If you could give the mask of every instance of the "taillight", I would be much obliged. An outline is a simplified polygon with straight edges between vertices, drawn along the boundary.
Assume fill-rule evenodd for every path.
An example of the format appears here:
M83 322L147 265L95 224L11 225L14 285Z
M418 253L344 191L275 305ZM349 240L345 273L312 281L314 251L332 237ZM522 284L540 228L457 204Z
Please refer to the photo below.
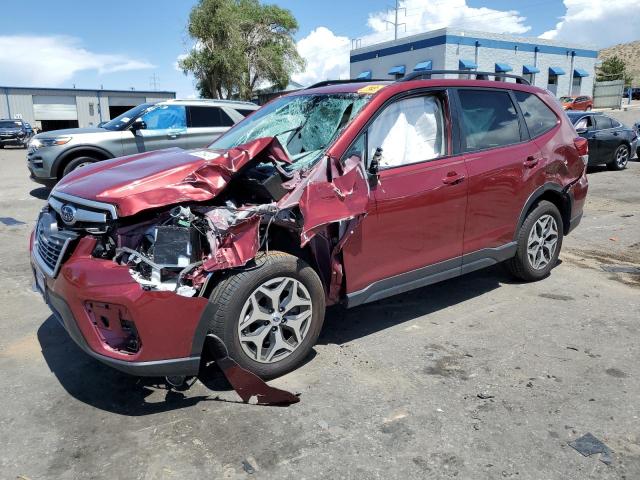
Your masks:
M574 144L585 165L587 165L588 161L588 140L582 137L578 137L574 139Z

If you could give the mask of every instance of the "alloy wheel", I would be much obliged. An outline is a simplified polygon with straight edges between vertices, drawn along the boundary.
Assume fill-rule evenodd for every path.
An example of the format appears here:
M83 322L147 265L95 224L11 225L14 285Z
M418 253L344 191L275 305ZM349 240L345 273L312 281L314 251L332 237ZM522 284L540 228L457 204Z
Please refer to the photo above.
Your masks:
M615 156L615 161L618 167L621 169L625 167L628 161L629 157L629 149L624 145L620 145L616 151Z
M554 255L557 246L558 236L558 227L555 218L549 214L545 214L540 217L532 227L528 238L527 247L528 260L532 268L536 270L544 269L551 261Z
M302 282L290 277L277 277L264 282L254 290L244 304L240 316L238 324L238 335L242 349L252 360L262 363L273 363L281 360L292 354L302 343L310 329L313 309L311 295Z

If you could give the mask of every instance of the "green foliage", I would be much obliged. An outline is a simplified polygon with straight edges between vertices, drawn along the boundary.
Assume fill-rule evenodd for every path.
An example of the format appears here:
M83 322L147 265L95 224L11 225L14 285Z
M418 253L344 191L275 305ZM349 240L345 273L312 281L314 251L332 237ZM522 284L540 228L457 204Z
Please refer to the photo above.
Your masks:
M195 40L195 47L178 63L185 73L194 73L201 96L208 98L228 98L232 96L247 99L251 98L257 86L264 82L284 89L289 82L291 75L304 67L304 61L297 52L293 36L299 26L290 11L274 5L261 5L258 0L200 0L190 13L188 28L189 35Z
M632 77L627 71L626 63L619 57L614 55L614 56L608 58L602 62L597 71L597 81L607 81L624 79L626 85L630 85Z

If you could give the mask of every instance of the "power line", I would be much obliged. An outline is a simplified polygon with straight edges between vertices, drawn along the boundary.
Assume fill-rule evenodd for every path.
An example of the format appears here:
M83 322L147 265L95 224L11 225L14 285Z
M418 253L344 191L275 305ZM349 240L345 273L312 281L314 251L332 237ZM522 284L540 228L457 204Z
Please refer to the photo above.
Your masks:
M157 76L155 72L154 72L152 76L150 78L150 88L155 91L157 91L159 86L159 77Z

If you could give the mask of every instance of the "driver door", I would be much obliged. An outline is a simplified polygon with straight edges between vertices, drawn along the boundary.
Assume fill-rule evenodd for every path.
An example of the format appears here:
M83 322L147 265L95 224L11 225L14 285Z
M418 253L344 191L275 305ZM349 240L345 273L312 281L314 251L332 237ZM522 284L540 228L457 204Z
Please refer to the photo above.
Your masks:
M123 145L124 155L139 153L174 147L187 148L187 130L186 111L184 106L180 105L172 105L160 105L144 114L140 119L146 124L146 128L133 132L129 130L124 132L126 137L123 140Z
M366 291L364 301L369 301L457 275L461 272L464 227L467 198L466 166L462 156L452 155L451 124L447 98L444 91L399 99L382 110L354 146L360 144L369 165L378 148L383 149L379 162L379 177L372 187L368 214L363 220L358 231L344 249L344 259L347 278L347 293L353 295ZM352 304L361 303L355 299Z

